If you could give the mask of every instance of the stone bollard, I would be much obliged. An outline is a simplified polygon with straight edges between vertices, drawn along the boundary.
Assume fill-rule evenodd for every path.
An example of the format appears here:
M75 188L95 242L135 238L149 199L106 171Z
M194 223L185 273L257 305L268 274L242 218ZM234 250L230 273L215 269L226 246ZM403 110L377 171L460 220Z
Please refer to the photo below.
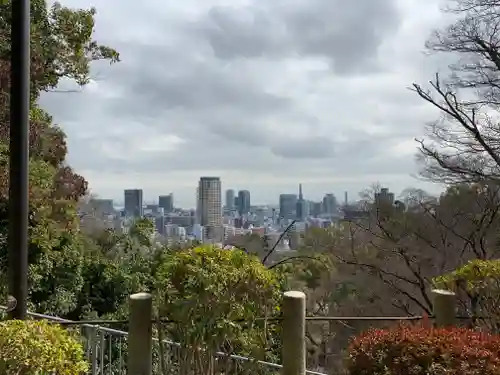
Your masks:
M305 375L306 367L306 352L305 329L306 305L306 297L304 293L299 291L289 291L284 293L283 304L282 310L283 314L282 339L282 356L283 364L282 375Z
M129 296L129 322L128 345L128 360L127 375L151 375L152 369L152 296L148 293L138 293Z
M435 320L435 327L445 327L454 326L456 322L457 299L455 293L447 290L435 289L431 291L433 298L433 312Z

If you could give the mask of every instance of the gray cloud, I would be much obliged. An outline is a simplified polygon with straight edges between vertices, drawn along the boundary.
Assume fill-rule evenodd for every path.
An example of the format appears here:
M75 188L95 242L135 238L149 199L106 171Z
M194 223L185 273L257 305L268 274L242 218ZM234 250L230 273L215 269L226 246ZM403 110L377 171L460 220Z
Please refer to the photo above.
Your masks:
M286 139L284 142L276 144L272 149L273 153L286 158L295 159L315 159L330 158L334 156L334 149L335 145L333 141L325 138L317 137L310 137L312 138L292 139Z
M68 134L70 163L91 176L91 185L99 192L119 197L125 185L142 186L153 195L163 191L180 189L179 199L192 200L192 193L183 194L186 184L195 185L200 173L218 173L233 187L243 180L250 186L257 180L266 182L254 192L261 201L285 181L316 181L318 188L310 187L311 193L324 191L327 179L336 189L352 189L357 178L361 190L369 176L379 176L412 183L408 176L415 168L411 153L401 154L396 145L421 134L424 122L435 117L434 113L405 88L435 68L421 53L423 42L430 28L440 23L437 0L409 0L396 6L396 0L382 0L342 2L337 0L241 0L187 0L173 4L156 0L143 4L110 0L98 6L97 38L120 50L123 61L115 66L99 63L93 67L94 83L77 94L45 94L40 101ZM86 6L83 0L67 0L68 5Z
M292 2L276 1L270 2L258 1L259 6L235 7L215 7L211 9L203 23L197 26L199 32L207 36L217 57L224 59L270 56L280 59L286 56L302 56L306 55L325 56L331 59L336 72L341 74L364 71L368 68L375 68L377 49L389 32L394 31L400 23L400 17L392 0L360 1L347 4L343 1L302 0Z

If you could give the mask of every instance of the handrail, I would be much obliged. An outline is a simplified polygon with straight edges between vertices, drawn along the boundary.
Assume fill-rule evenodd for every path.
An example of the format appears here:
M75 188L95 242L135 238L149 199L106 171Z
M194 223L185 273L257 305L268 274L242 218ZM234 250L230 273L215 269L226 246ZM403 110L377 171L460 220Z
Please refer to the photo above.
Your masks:
M218 357L226 357L235 360L240 361L253 362L257 364L278 369L281 369L283 366L279 364L265 361L257 360L253 358L232 354L221 352L217 352L214 354ZM53 321L65 323L78 323L73 321L55 316L32 312L27 311L27 314L32 317L40 319L52 320ZM81 324L81 326L89 328L93 328L105 332L121 336L126 337L128 336L128 332L113 329L96 325L85 323ZM166 339L162 341L165 344L178 347L180 348L182 344ZM306 374L311 375L327 375L327 374L310 370L306 370ZM159 338L153 338L154 342L159 342ZM0 305L0 309L4 309L6 307Z

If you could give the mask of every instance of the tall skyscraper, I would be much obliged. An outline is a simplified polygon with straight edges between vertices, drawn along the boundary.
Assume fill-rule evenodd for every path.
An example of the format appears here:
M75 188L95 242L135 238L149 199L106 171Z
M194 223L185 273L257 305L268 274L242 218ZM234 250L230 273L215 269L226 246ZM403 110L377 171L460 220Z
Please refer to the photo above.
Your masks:
M308 206L306 201L304 200L303 195L302 188L302 184L299 184L299 195L296 206L296 219L299 221L304 221L306 217L307 215L308 217Z
M246 214L251 211L250 210L250 192L247 190L240 190L238 193L238 211L240 215Z
M395 198L394 193L390 192L388 188L381 188L379 193L375 193L375 203L378 205L382 204L393 205L394 203Z
M209 239L218 241L222 240L222 231L223 229L222 222L221 182L219 177L201 177L199 181L198 190L198 207L200 224L206 228L206 238Z
M195 199L196 205L195 212L196 224L202 225L201 224L201 209L199 193L199 187L196 188Z
M111 199L90 198L88 206L96 213L101 214L106 214L106 215L114 213L114 204L112 199Z
M125 216L130 217L138 218L143 216L143 189L126 189L124 193Z
M235 191L232 189L227 189L225 193L225 206L228 211L231 211L235 209Z
M333 194L330 193L325 195L323 199L323 210L325 214L334 214L337 207L337 203L336 198Z
M296 214L297 196L296 194L280 194L279 198L280 212L280 217L284 219L295 219Z
M173 211L174 207L174 200L173 193L169 193L171 194L159 196L159 202L158 206L162 208L163 208L165 213L169 213Z

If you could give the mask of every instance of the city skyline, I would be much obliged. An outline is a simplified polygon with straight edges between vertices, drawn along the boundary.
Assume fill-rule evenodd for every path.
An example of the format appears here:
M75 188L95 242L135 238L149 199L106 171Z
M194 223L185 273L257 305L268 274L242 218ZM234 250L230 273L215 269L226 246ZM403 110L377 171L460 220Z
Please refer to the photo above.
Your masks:
M379 0L341 3L337 0L300 0L289 3L234 0L229 7L223 0L188 0L181 2L121 2L110 0L98 4L95 39L120 51L121 62L112 66L106 63L93 65L90 84L81 90L62 80L57 93L43 93L40 102L67 134L68 163L89 181L91 189L99 195L117 198L125 187L141 186L145 192L145 198L173 191L181 203L192 204L197 177L204 175L220 176L226 187L241 187L252 191L256 202L264 202L282 192L291 192L300 180L313 196L332 190L338 193L347 190L352 196L377 180L399 191L409 186L420 186L410 176L418 170L414 160L417 144L413 139L425 136L424 125L439 118L439 113L407 88L414 82L426 85L436 72L446 70L450 61L440 55L423 55L424 43L434 28L448 24L447 15L440 13L440 0ZM66 0L63 4L73 7L89 7L89 0ZM131 25L124 29L116 25Z
M144 204L159 204L159 196L173 194L174 200L174 206L189 209L196 209L196 201L195 199L197 191L198 177L192 188L187 188L177 191L170 189L165 189L156 194L152 191L139 186L129 187L124 187L113 195L105 195L92 191L93 196L104 199L113 199L115 205L120 206L124 206L124 190L142 189ZM227 200L225 194L228 189L234 189L236 198L240 190L248 190L251 195L251 205L254 206L268 205L279 206L279 196L282 194L294 194L298 196L299 182L294 185L290 185L290 189L281 191L277 189L266 190L274 194L259 194L259 188L255 192L251 188L229 186L221 179L221 201L223 206ZM337 189L324 190L310 189L308 185L302 183L304 199L310 201L321 201L325 195L330 193L334 194L338 202L344 202L344 195L346 191L348 192L349 201L355 201L359 199L359 194L371 185L352 191ZM397 189L397 184L385 183L380 182L380 185L387 187L398 197L403 190L409 187L415 187L415 185L406 186L401 189ZM427 192L431 194L438 194L442 190L434 189L436 190L428 189ZM431 188L436 186L432 183ZM421 184L420 187L426 187Z

